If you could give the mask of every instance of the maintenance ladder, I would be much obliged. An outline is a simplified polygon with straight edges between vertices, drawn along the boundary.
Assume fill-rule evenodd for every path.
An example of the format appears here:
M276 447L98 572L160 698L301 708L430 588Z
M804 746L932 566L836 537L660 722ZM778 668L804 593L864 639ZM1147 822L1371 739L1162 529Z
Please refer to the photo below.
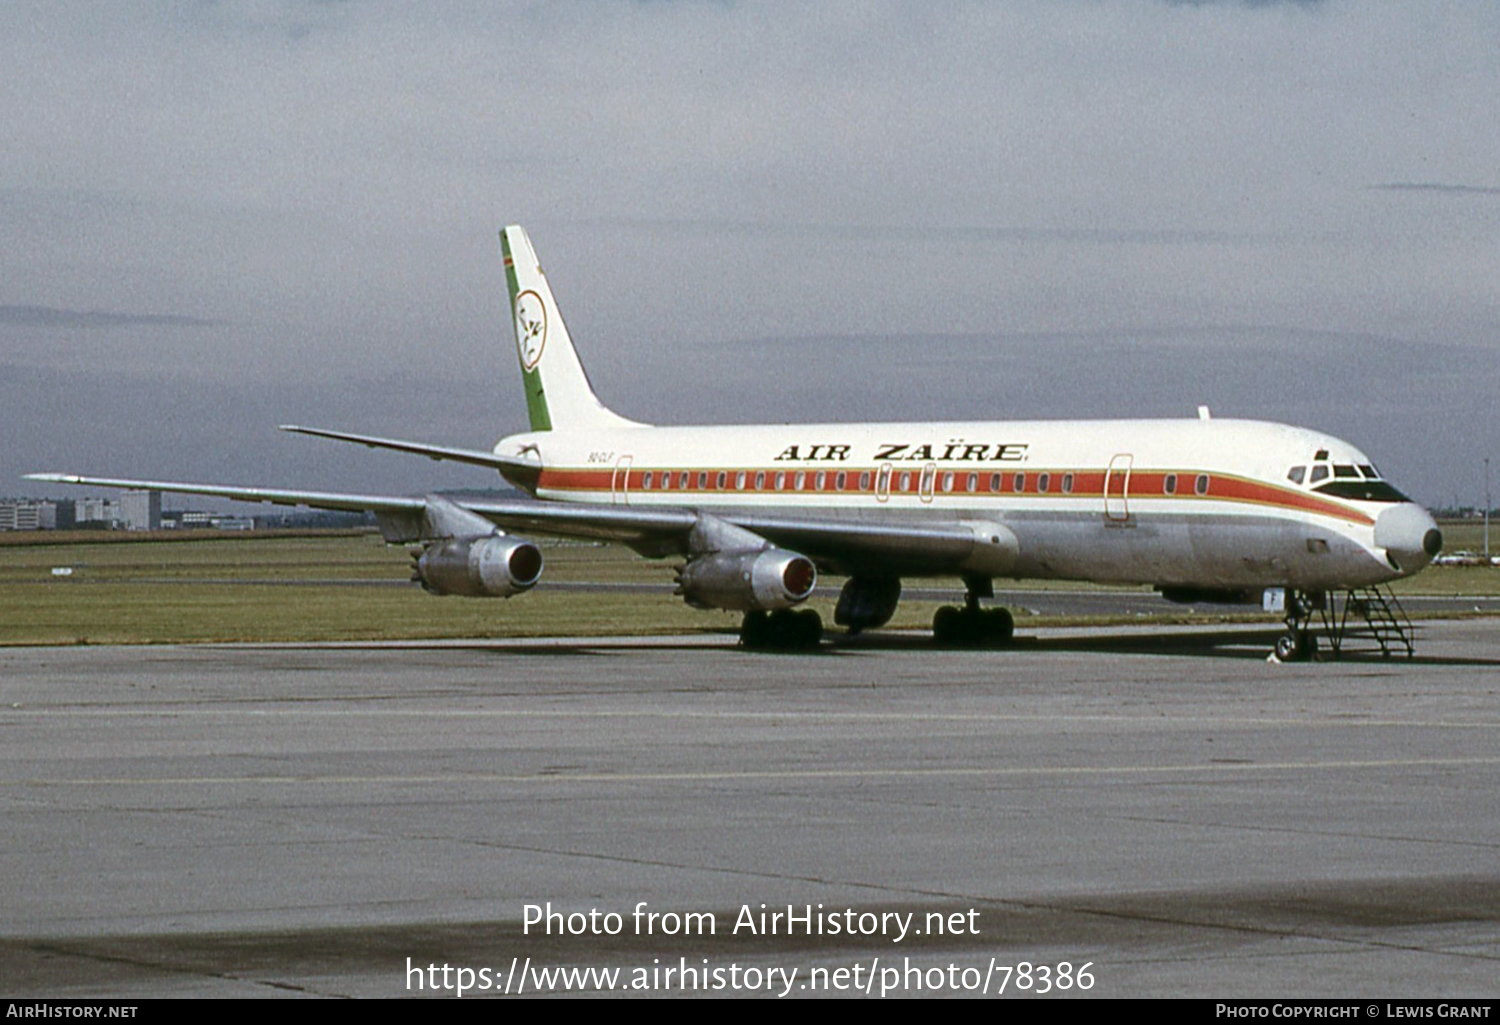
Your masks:
M1347 641L1374 641L1382 658L1389 658L1398 650L1403 648L1408 659L1414 655L1414 625L1389 586L1375 586L1345 591L1342 595L1331 595L1322 610L1324 628L1335 658L1339 657Z

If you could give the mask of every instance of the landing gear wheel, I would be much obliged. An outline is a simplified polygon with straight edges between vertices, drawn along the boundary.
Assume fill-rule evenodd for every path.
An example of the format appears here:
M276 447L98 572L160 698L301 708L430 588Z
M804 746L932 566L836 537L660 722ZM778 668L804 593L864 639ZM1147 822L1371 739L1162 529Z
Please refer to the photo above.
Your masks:
M1316 631L1313 624L1314 615L1322 611L1324 624L1328 624L1326 597L1325 592L1294 590L1288 588L1286 595L1286 614L1284 620L1288 632L1278 638L1273 649L1274 658L1282 662L1296 662L1312 660L1317 656L1318 645ZM1333 644L1334 658L1338 653L1338 644L1336 636Z
M805 649L814 649L818 647L822 639L823 627L821 616L813 609L802 609L795 613L798 625L798 642L793 647Z
M821 643L823 624L818 612L810 609L799 610L781 609L768 614L760 610L746 612L740 631L740 642L743 647L753 650L807 650L816 648Z
M962 643L963 629L963 614L959 608L952 606L943 606L935 613L933 621L933 634L935 642L941 645L951 645Z
M1305 631L1295 631L1279 636L1275 644L1275 655L1278 660L1284 662L1297 662L1309 660L1315 656L1317 649L1316 637Z
M1010 612L1003 608L981 609L976 604L964 607L945 606L938 609L933 618L933 635L935 643L945 646L1003 646L1011 641L1014 631L1014 621Z
M1013 639L1014 631L1014 618L1007 608L992 608L986 612L985 617L986 635L985 639L990 644L998 646L1008 644Z
M771 629L767 613L757 610L747 612L742 621L739 638L740 643L744 648L753 649L765 647L771 635Z

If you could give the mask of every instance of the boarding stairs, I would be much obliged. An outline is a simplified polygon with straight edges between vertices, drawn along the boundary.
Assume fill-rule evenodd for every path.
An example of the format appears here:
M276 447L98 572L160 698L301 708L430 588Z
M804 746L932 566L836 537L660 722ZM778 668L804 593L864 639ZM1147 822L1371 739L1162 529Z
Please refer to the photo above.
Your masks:
M1349 643L1373 642L1382 658L1389 658L1400 650L1409 658L1414 656L1415 629L1409 617L1390 588L1385 586L1373 586L1331 595L1321 611L1326 635L1335 658L1342 654Z

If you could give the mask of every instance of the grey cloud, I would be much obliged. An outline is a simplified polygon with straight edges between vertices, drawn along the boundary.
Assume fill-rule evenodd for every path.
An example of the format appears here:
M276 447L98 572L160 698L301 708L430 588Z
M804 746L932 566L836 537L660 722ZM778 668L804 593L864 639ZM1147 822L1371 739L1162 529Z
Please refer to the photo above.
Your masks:
M27 305L0 305L0 326L59 328L92 328L130 326L201 327L221 325L222 321L170 314L142 314L99 310L79 311Z
M1395 182L1369 186L1371 190L1392 191L1425 192L1459 195L1500 195L1500 187L1430 182Z

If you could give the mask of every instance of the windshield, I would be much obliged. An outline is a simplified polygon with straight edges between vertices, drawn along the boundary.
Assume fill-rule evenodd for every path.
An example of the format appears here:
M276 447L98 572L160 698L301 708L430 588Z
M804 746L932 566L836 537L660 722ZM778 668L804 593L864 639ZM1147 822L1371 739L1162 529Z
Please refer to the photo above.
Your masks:
M1384 481L1372 480L1359 481L1342 479L1337 479L1313 488L1315 492L1341 498L1379 502L1410 502L1409 498Z

